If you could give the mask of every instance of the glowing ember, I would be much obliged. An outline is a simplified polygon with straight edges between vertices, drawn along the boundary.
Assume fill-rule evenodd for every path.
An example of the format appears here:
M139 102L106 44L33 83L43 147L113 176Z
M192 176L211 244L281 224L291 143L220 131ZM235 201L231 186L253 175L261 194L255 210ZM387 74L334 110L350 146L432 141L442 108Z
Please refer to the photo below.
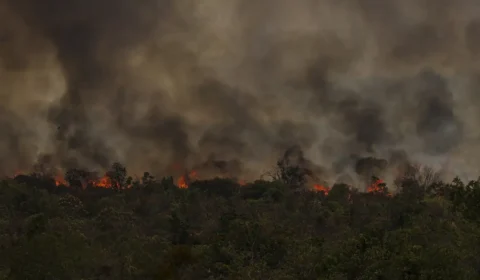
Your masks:
M324 192L325 195L329 195L328 194L330 190L330 188L328 187L326 187L322 185L316 184L315 186L314 184L314 189L319 192Z

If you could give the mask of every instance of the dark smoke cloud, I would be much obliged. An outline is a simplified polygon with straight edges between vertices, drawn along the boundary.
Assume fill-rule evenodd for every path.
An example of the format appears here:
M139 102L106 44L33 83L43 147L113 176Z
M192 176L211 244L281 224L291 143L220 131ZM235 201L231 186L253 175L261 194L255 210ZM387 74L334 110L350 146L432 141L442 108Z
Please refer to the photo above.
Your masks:
M66 1L0 0L0 153L8 162L0 164L3 174L44 164L59 168L84 167L105 169L114 161L124 162L132 172L140 174L146 170L158 173L171 170L173 165L201 169L210 174L230 173L248 178L256 177L272 167L285 150L293 146L300 147L308 161L328 180L358 174L358 158L378 157L397 162L412 160L457 172L463 169L469 177L480 167L478 122L480 115L478 94L479 70L478 64L480 21L480 5L474 0L442 1L421 0L351 1L302 0L223 1L159 0L132 1L122 0L81 0Z

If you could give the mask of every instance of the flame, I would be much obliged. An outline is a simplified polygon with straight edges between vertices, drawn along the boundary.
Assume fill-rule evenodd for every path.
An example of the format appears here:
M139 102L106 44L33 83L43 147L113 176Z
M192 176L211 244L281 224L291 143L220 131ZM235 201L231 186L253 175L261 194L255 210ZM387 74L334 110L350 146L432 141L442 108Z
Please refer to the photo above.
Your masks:
M187 184L184 176L182 176L178 179L177 183L178 187L184 189L188 188L188 185Z
M68 184L64 178L60 175L56 175L54 179L55 179L55 183L57 187L62 185L64 186L68 186Z
M82 183L84 188L88 185L99 188L107 188L118 187L106 174L102 177L97 179L92 179L87 182L83 183ZM58 174L53 177L53 178L57 187L62 186L69 186L69 184L66 180L63 175L59 174ZM14 178L21 175L25 175L26 173L20 171L16 171L13 178ZM131 185L130 184L127 188L131 187Z
M314 184L314 189L319 192L324 192L325 195L329 195L328 194L330 190L330 188L328 187L326 187L322 185L316 184L315 186Z
M106 175L102 177L97 179L93 179L88 181L88 185L99 188L111 188L115 185L110 178ZM68 183L61 174L54 177L56 186L62 186L60 185L69 186L69 184ZM86 187L86 183L82 183L84 189Z
M111 179L105 175L104 176L96 180L92 180L89 182L92 186L100 188L111 188L116 184L113 184Z
M370 193L377 193L386 194L387 190L385 188L385 181L382 180L382 179L378 179L370 185L367 189L367 192ZM391 196L391 194L387 194L387 196Z
M106 174L102 177L97 179L92 179L84 183L82 182L84 189L87 185L99 188L105 188L120 187L116 182L112 182L111 178ZM197 171L193 170L186 173L182 176L177 179L177 184L178 188L184 189L188 189L191 181L196 179L198 175ZM371 185L367 187L367 193L371 193L384 194L388 196L392 196L393 195L388 193L384 185L386 183L382 180L377 178ZM56 186L69 186L69 184L66 180L61 174L58 174L53 177ZM328 195L332 188L319 184L315 184L312 189L317 192L322 192L326 195ZM237 182L240 186L244 186L248 183L243 179L238 179ZM20 171L16 171L14 177L26 174ZM129 185L125 187L129 189L133 185Z
M193 170L180 177L177 181L177 184L179 188L183 189L187 189L191 180L197 177L197 172Z
M367 188L367 192L370 193L379 193L384 191L382 187L382 184L384 184L384 181L380 179L379 179L374 182Z

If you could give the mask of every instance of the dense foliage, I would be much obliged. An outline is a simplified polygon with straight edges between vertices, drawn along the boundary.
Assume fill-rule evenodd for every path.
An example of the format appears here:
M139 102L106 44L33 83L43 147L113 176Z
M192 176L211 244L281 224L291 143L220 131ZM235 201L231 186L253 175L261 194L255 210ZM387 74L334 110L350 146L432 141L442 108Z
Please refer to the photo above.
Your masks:
M408 179L400 181L397 195L390 196L385 193L364 193L353 190L345 185L336 185L328 193L307 191L286 180L258 181L242 186L231 180L219 179L192 182L188 189L179 189L171 178L158 180L146 174L142 180L134 183L128 188L92 188L56 187L53 181L39 176L23 176L0 182L0 279L265 279L325 279L331 280L354 279L370 280L431 279L480 279L480 181L475 181L465 184L457 180L449 184ZM122 176L116 176L118 182L128 180Z

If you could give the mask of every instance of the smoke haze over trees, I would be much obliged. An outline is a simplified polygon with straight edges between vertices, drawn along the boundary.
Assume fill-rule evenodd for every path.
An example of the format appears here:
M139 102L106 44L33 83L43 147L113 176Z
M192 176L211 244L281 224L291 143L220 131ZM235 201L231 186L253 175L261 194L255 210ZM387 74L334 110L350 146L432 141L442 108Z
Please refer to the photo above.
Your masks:
M1 163L1 172L10 175L17 170L27 170L37 165L61 169L84 167L106 169L115 161L125 162L132 172L141 174L145 169L157 173L200 166L209 166L212 174L218 173L214 163L221 161L231 175L253 179L273 165L279 156L292 146L298 145L312 164L317 166L328 179L355 174L356 157L378 157L391 161L402 157L471 177L480 165L479 131L480 103L478 99L480 35L480 5L474 0L443 1L417 0L358 1L290 0L234 1L148 0L144 1L76 0L68 1L0 0L0 155L10 160Z

